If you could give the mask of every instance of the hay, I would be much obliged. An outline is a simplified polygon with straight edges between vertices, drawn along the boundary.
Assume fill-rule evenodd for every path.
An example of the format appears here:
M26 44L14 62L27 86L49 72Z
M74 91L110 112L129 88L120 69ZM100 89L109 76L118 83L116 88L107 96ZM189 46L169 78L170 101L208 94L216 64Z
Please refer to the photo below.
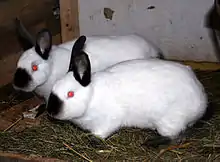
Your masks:
M123 128L105 141L95 138L90 134L69 123L58 121L51 121L45 116L43 116L43 123L39 126L29 128L20 133L10 132L0 133L0 150L9 152L10 151L29 155L49 157L53 157L66 160L79 161L85 160L100 161L120 161L124 160L145 161L151 161L155 160L160 161L178 161L182 160L220 161L220 85L220 72L197 72L199 78L204 85L211 99L215 104L215 113L213 117L201 127L196 127L192 128L192 132L187 139L188 144L183 148L179 148L162 152L160 152L161 148L155 149L142 147L141 145L147 138L155 136L153 131L130 128Z

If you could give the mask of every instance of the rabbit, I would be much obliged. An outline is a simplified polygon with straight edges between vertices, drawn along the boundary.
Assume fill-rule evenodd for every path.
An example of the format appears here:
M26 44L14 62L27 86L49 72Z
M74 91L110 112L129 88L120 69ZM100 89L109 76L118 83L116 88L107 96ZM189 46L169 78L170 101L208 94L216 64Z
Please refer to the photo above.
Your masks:
M37 34L36 38L35 45L33 44L31 48L27 50L22 54L17 63L17 68L15 74L14 73L13 85L15 89L27 92L35 91L38 95L43 97L47 101L53 85L56 81L64 76L68 70L68 67L71 54L71 50L74 43L77 39L58 45L52 45L52 36L49 30L43 29ZM142 58L161 57L160 51L155 47L148 43L144 39L137 35L131 34L132 35L120 36L97 36L91 37L81 36L80 39L86 40L87 38L87 42L85 45L85 50L88 54L93 68L91 69L93 73L94 72L101 70L109 66L122 61L131 59ZM135 54L131 54L131 52Z
M92 64L88 55L82 48L84 43L83 40L75 43L72 50L72 54L68 72L64 77L56 82L53 87L47 105L47 112L49 116L55 119L69 121L90 132L94 135L104 139L109 137L122 127L131 127L146 128L156 130L160 136L172 140L176 139L188 126L191 126L202 117L207 107L207 96L203 86L197 78L190 67L176 62L152 58L153 59L136 59L123 61L113 65L95 73L91 73Z

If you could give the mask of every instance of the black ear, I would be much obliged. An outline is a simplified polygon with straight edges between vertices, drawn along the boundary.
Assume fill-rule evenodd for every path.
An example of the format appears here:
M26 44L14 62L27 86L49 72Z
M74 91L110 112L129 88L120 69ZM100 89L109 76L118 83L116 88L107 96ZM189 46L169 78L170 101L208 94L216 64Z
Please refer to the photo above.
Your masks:
M78 52L81 52L84 48L86 40L86 36L83 35L79 37L75 42L72 49L72 53L73 55L78 54L80 53Z
M73 64L72 63L74 62L74 58L77 54L78 56L84 48L84 46L86 41L86 37L83 35L84 36L80 36L75 42L72 49L71 57L69 66L69 70L67 71L73 71L73 66L72 66Z
M15 26L17 38L20 45L22 47L23 51L25 51L33 47L35 43L34 43L35 41L33 37L27 30L22 23L17 17L15 20Z
M75 78L81 85L85 87L85 86L89 85L89 84L91 81L91 66L88 55L85 52L81 51L80 54L76 55L74 58L72 63L73 67L73 74Z
M37 33L36 40L35 51L45 60L47 60L49 56L50 50L51 52L52 42L52 36L51 32L47 29L42 29L41 31Z
M69 71L73 71L73 74L75 78L81 85L85 87L86 86L91 82L91 66L90 61L88 56L83 50L86 39L86 37L84 36L82 36L78 38L74 44L72 50L71 58L69 67Z

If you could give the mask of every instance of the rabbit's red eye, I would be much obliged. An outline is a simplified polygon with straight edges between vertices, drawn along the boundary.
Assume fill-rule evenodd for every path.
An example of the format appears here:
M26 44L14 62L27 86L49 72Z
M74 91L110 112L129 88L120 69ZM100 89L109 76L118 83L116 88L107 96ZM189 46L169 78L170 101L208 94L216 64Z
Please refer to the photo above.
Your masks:
M32 69L33 71L37 71L38 70L38 66L36 65L32 65Z
M69 99L70 98L74 96L74 92L73 91L69 91L67 95Z

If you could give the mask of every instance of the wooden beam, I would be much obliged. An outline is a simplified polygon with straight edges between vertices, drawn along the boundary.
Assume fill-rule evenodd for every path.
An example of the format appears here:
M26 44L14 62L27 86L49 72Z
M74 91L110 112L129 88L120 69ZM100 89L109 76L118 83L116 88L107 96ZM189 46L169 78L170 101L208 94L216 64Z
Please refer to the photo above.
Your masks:
M0 161L14 161L23 162L24 160L27 161L27 160L30 161L41 161L48 162L53 161L66 162L66 161L58 159L52 158L48 158L50 157L46 158L45 156L45 158L37 156L30 156L22 154L14 153L10 153L2 152L1 150L0 155Z
M182 61L176 60L172 60L170 61L175 61L181 63L185 65L191 66L193 68L191 69L198 70L207 71L211 71L220 70L220 65L219 63L209 62L204 62L188 61Z
M71 40L76 37L78 37L80 33L79 28L79 23L78 14L79 16L78 9L78 0L60 0L60 12L61 32L62 42L65 42Z

